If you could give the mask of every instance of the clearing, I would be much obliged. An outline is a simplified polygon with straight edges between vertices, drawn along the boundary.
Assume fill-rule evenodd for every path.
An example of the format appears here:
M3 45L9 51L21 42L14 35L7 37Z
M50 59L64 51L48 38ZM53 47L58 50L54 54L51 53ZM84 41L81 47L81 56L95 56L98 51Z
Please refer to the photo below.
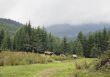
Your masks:
M93 59L81 59L77 60L71 60L59 62L56 62L44 64L37 64L25 65L11 66L1 66L0 69L0 77L71 77L70 74L75 71L75 63L76 61L81 62L87 60L85 61L91 62L95 60ZM97 77L101 77L99 76L101 75L97 76ZM89 76L84 76L87 77ZM103 77L105 76L100 76Z

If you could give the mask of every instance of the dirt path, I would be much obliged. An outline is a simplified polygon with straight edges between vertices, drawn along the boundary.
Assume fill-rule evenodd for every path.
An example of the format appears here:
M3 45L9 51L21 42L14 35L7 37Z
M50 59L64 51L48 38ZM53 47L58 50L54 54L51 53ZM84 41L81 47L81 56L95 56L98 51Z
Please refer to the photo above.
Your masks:
M56 68L58 69L54 68L49 68L47 69L46 69L33 76L34 77L49 77L55 73L57 71L62 70L60 69Z

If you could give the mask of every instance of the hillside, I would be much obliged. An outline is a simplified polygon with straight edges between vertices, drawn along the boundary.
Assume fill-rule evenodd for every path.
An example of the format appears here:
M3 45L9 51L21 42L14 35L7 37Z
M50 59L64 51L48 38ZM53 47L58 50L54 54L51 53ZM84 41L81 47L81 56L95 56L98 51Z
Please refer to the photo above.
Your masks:
M100 23L98 24L94 23L91 23L87 24L76 25L68 24L54 24L47 27L46 26L47 31L52 33L57 36L61 37L66 36L70 38L77 36L77 35L81 30L84 34L88 34L90 32L98 31L104 28L105 27L108 29L110 29L110 24L108 23ZM10 19L0 18L0 29L4 29L10 33L10 35L14 35L17 29L18 29L24 24L21 23Z
M10 19L0 18L0 29L5 29L5 31L7 31L11 34L9 35L14 35L17 29L19 29L23 24L20 23L16 21Z
M50 32L51 32L56 35L62 37L63 36L67 36L71 38L72 37L78 36L76 35L81 31L85 34L89 34L87 33L92 32L100 30L104 28L104 27L109 28L110 28L110 24L106 23L94 24L90 24L92 23L88 24L84 24L78 25L64 24L58 24L52 25L48 27L47 26L47 31Z

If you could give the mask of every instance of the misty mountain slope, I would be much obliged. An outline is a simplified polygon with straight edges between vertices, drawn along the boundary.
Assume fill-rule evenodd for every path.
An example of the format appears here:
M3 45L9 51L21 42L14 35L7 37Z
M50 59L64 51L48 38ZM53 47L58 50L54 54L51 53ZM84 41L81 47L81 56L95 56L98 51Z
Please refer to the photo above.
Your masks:
M17 30L18 29L22 26L24 25L16 21L10 19L0 18L0 29L4 29L4 30L9 32L9 34L13 36L16 32Z
M110 28L110 24L102 23L100 24L86 24L78 25L64 24L58 24L52 25L48 27L47 26L47 31L52 33L56 35L57 36L63 37L64 36L71 37L69 38L73 37L77 36L77 35L81 30L84 34L88 34L86 33L97 31L103 29L104 27L109 28Z

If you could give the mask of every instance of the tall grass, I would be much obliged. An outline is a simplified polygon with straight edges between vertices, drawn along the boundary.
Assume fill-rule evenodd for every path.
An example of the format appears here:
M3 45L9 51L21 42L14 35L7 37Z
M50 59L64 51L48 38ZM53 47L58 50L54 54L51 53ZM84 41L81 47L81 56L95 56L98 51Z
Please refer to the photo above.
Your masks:
M0 66L9 65L18 65L31 64L44 63L50 62L53 60L49 58L46 56L45 56L38 54L27 52L29 53L25 52L10 52L4 51L0 53Z
M89 70L91 66L91 62L88 62L88 59L87 61L84 59L78 59L80 60L76 59L74 65L75 66L74 70L71 75L70 77L85 77L81 75L84 74L86 71L87 73L88 68Z
M108 71L96 70L95 67L96 64L99 60L98 59L90 60L89 59L86 61L82 60L84 61L79 61L79 60L75 62L75 67L73 72L72 72L70 77L110 77L110 69L105 68L107 69L103 68ZM90 61L90 62L89 63L89 61Z
M58 56L52 55L54 56L51 56L52 59L56 61L62 61L70 59L66 56Z

